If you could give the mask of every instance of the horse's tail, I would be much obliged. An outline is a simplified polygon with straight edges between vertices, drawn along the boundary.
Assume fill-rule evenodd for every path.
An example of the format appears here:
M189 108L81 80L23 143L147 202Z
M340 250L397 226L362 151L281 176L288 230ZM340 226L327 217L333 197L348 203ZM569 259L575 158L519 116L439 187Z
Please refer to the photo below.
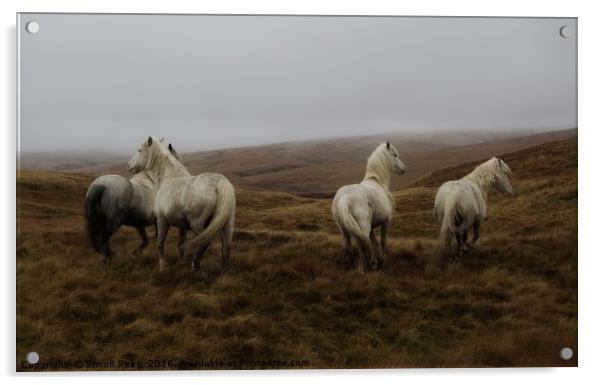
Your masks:
M86 196L83 209L85 222L86 233L91 245L98 253L102 250L104 235L106 231L108 219L101 207L101 200L106 188L104 185L98 184L91 187Z
M461 226L464 223L465 219L462 214L456 199L450 195L443 202L443 216L441 221L440 234L440 239L445 248L449 249L457 227Z
M226 225L233 226L235 207L236 203L234 186L225 178L218 181L216 186L217 194L217 199L216 206L209 225L199 234L187 242L186 246L186 250L191 252L205 245L216 235L218 231L222 230ZM231 243L233 231L227 231L228 241Z
M371 245L369 237L363 232L359 223L351 212L351 204L345 195L338 200L337 208L338 214L336 220L343 230L349 231L357 241L361 249L364 250L370 249Z

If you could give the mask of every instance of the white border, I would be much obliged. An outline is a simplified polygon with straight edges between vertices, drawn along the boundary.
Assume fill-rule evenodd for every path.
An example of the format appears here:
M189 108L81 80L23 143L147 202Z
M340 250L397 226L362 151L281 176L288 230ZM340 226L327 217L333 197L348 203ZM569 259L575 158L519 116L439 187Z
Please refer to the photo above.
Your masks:
M427 383L466 384L505 384L519 380L542 381L546 384L591 383L600 381L599 364L601 336L601 303L598 297L602 292L600 243L597 238L602 215L598 197L600 193L600 162L598 154L601 144L600 100L602 63L600 54L602 15L597 10L596 1L533 1L523 0L489 1L447 0L406 2L378 0L301 0L289 1L265 0L219 0L203 1L181 0L146 1L106 0L20 0L2 0L0 4L3 33L2 69L4 90L0 104L4 125L2 132L3 183L0 192L2 220L0 224L0 241L5 251L2 256L3 289L2 302L0 364L7 383L31 383L43 376L14 375L15 339L15 175L16 165L15 40L15 12L28 12L216 13L314 14L442 15L447 16L536 16L579 17L579 274L579 368L539 369L418 370L344 371L219 372L153 373L58 374L42 377L52 383L104 383L108 380L123 382L163 383L169 381L184 383L245 381L250 383L283 382L292 383L344 381L349 384L370 381L385 383L416 380ZM165 376L176 376L172 380Z

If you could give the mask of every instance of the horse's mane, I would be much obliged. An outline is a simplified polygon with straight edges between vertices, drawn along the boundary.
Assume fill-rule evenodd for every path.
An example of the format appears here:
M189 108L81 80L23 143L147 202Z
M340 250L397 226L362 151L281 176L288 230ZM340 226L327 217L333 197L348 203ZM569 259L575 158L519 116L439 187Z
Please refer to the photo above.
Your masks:
M368 158L367 163L365 175L364 179L368 179L370 178L375 180L385 188L388 190L390 179L390 161L387 157L387 152L385 149L386 144L380 144L372 153Z
M158 176L162 177L167 176L175 176L184 175L189 176L190 174L184 165L163 145L162 145L160 140L155 140L153 137L153 141L150 147L150 157L147 169L152 171Z
M385 143L378 146L368 158L364 180L372 179L382 186L383 189L386 193L391 203L394 203L394 199L392 194L389 189L391 169L390 168L390 160L386 157L388 156Z
M464 177L465 179L469 179L473 181L478 184L481 189L492 184L498 171L498 161L502 168L502 172L509 173L510 169L508 165L504 162L495 157L492 158L476 167L471 173Z

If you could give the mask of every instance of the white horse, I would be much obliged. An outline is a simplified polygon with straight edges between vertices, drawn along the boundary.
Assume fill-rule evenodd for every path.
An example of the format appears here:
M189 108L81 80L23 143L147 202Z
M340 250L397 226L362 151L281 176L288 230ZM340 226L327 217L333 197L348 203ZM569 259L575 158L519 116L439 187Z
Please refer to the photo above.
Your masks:
M364 273L365 263L368 258L372 269L376 269L379 261L373 257L373 248L379 248L380 257L385 258L386 248L386 235L394 205L393 197L389 189L391 172L401 175L406 171L406 167L399 158L399 153L395 147L386 142L379 145L368 158L365 176L361 183L341 187L337 192L333 200L332 207L333 217L339 228L343 237L346 253L350 258L352 251L352 237L356 240L359 250L359 260L358 269L360 273ZM375 230L379 225L381 229L380 249L376 236Z
M508 177L511 173L509 166L502 160L494 157L475 168L471 173L459 180L445 182L438 190L435 201L434 212L434 217L441 226L440 235L446 251L451 249L452 238L455 236L457 242L456 259L462 258L463 251L471 250L479 238L480 225L486 214L486 204L488 191L491 187L504 195L512 194L513 189ZM469 229L473 230L472 244L467 241Z
M110 246L110 240L112 236L122 225L135 227L143 242L133 252L133 256L140 255L149 242L145 227L156 224L154 212L155 186L152 180L146 172L141 172L136 174L129 180L119 175L103 175L95 179L89 187L84 202L84 215L86 231L90 243L95 250L101 254L103 262L109 262L114 254ZM180 154L176 152L170 144L169 149L176 158L183 162Z
M180 231L180 240L178 247L182 253L187 230L192 230L195 235L185 246L185 251L194 251L192 262L193 269L198 268L201 257L209 245L212 238L219 232L221 237L222 249L222 272L228 267L230 245L234 230L235 196L234 188L227 178L220 174L208 173L192 176L187 170L172 154L151 137L140 146L138 151L129 162L128 166L131 172L147 171L151 175L157 186L157 192L155 200L155 213L157 221L159 263L160 271L165 267L164 252L164 243L170 226L178 227Z

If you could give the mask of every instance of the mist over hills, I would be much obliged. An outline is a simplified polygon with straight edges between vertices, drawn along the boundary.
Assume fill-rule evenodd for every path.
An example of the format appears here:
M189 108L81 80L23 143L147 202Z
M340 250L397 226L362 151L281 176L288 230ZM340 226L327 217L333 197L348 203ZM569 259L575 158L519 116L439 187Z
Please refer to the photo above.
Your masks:
M389 141L398 148L402 160L408 168L406 175L392 178L392 188L396 189L413 183L437 169L525 148L551 141L569 138L577 134L576 128L528 135L523 132L496 132L387 133L376 135L280 143L197 152L183 153L185 164L191 173L215 172L224 174L237 186L255 189L289 192L308 197L329 197L342 185L362 181L366 159L379 143ZM110 174L128 175L126 164L131 154L103 153L99 151L91 153L64 152L60 153L23 154L20 160L22 169L88 173L93 175ZM177 150L179 144L173 143Z

